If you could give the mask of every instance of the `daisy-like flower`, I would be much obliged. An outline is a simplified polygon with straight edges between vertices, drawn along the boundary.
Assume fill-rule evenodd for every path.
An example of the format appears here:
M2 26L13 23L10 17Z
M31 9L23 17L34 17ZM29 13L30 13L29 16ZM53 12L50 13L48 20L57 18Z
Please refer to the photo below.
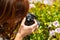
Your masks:
M49 33L50 36L54 36L55 34L55 30L50 30Z
M60 33L60 28L56 28L55 31L56 33Z
M29 7L30 8L35 8L35 5L34 4L30 4Z
M59 22L58 21L54 21L53 24L53 26L58 27L59 26Z

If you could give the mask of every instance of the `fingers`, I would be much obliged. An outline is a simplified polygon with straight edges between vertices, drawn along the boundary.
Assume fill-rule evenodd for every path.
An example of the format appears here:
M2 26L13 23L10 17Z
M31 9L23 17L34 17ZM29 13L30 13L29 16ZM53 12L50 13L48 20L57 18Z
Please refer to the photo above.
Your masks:
M27 26L24 24L26 19L24 16L24 20L23 18L21 25L28 28L33 28L31 29L35 28L39 28L36 26L38 25L36 20L34 18L34 22L35 22L33 25Z
M24 17L22 21L21 25L24 25L26 18Z
M38 29L38 25L36 20L34 18L35 23L31 26L33 30L31 31L33 32L37 30Z
M32 32L34 32L38 29L38 25L34 28L33 28Z

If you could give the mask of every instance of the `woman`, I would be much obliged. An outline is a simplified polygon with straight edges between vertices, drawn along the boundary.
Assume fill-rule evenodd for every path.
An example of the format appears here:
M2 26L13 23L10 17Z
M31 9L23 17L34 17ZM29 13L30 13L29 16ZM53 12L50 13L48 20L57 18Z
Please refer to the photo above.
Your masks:
M29 9L29 3L28 0L0 0L0 33L2 35L1 37L3 37L4 39L5 40L5 38L9 39L9 40L22 40L25 36L30 34L36 30L38 26L36 20L34 20L36 22L34 24L30 26L27 26L24 24L25 23L25 20L26 18L25 18L27 14ZM18 31L16 32L16 30ZM14 36L15 34L16 36ZM22 20L23 20L23 21ZM21 21L22 21L22 22ZM20 25L21 24L21 25ZM13 36L14 36L14 37Z

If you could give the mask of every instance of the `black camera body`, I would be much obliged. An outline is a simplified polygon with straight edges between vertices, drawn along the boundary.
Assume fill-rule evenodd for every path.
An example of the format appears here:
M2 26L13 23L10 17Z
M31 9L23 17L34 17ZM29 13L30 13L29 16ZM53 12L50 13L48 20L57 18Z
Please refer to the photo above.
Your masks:
M36 16L30 13L28 13L26 17L25 25L29 26L34 24L35 23L34 20L35 19L38 17L34 17ZM30 36L27 36L23 39L26 40L30 40ZM38 25L39 27L40 25L40 21L36 20Z
M35 24L34 19L36 19L35 15L34 15L30 13L28 13L26 17L25 25L29 26L34 24L34 22ZM37 20L36 20L38 25L40 26L40 22Z

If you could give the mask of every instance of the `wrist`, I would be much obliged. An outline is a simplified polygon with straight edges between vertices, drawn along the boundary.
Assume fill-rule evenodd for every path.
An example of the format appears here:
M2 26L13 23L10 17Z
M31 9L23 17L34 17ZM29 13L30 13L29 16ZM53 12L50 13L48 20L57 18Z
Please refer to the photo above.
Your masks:
M18 33L17 34L15 38L15 40L22 40L23 38L22 34Z

